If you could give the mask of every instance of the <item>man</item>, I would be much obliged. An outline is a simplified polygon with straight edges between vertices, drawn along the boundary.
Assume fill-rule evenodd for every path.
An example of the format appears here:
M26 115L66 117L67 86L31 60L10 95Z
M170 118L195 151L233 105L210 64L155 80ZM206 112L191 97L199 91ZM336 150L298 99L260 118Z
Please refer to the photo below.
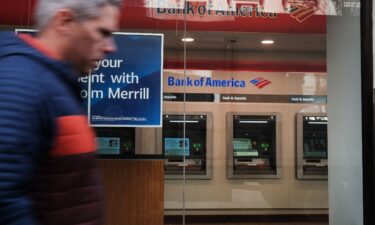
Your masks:
M120 0L39 0L37 7L36 20L39 33L35 39L29 36L4 33L0 35L0 225L92 225L101 224L101 218L103 198L98 171L94 161L95 141L94 135L87 123L79 96L80 89L77 84L78 76L87 74L105 54L115 51L116 47L111 35L118 27Z

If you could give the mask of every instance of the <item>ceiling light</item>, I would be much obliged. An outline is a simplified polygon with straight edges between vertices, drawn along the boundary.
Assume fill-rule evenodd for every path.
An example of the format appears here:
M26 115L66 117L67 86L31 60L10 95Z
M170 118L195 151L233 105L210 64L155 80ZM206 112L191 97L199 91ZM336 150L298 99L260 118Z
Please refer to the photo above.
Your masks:
M188 37L180 39L184 42L194 42L194 38Z
M274 44L274 41L272 40L262 40L261 43L265 45L269 45Z

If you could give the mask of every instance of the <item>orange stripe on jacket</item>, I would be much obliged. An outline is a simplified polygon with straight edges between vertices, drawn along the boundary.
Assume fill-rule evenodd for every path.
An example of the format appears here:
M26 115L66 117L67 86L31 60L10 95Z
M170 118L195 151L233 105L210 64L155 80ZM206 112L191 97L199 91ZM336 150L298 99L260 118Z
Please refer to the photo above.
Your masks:
M27 43L34 48L43 54L53 59L58 60L62 60L62 58L56 53L51 50L46 46L43 45L38 39L31 36L32 35L24 34L19 34L18 36Z
M65 116L57 118L57 135L55 145L50 154L54 156L63 156L79 154L93 152L96 150L95 135L93 130L89 127L86 116Z

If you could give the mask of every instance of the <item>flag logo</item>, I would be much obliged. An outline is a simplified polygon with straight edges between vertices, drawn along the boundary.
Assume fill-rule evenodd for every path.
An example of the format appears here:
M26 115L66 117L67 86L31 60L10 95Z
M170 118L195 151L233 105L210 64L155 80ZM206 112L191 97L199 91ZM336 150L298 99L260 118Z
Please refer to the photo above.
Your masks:
M318 11L317 7L314 6L316 5L310 4L292 4L290 13L292 18L296 19L297 21L301 23L303 22L312 16L313 16L316 11Z
M250 81L250 83L251 83L260 89L261 89L271 83L272 83L272 82L264 78L260 77L257 78Z

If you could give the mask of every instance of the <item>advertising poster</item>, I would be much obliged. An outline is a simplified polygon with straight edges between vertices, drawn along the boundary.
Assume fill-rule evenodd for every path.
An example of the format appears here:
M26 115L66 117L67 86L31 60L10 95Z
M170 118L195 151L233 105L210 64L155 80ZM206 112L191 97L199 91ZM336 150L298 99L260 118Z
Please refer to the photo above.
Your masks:
M113 34L118 51L108 55L105 59L100 60L89 76L77 78L82 87L81 96L84 101L84 108L87 109L90 125L98 127L162 127L163 69L163 54L164 38L163 34L133 33L117 33ZM37 31L30 29L15 29L16 33L35 35Z
M119 127L160 127L162 124L162 102L163 38L163 34L115 33L115 40L117 47L117 52L110 54L105 58L99 61L89 77L83 77L78 80L84 87L80 96L86 100L86 105L89 105L88 110L89 121L92 126Z

